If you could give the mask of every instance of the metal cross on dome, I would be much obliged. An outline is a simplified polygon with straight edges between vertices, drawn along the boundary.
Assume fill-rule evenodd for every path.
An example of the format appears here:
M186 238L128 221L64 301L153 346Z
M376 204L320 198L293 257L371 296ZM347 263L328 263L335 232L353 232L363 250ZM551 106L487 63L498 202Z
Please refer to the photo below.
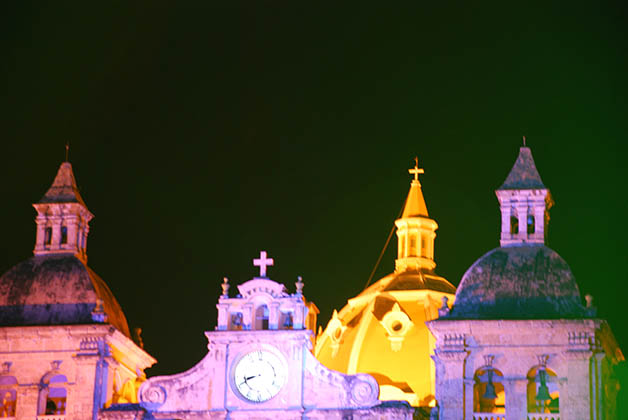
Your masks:
M260 254L260 258L257 258L253 260L253 265L256 266L260 267L260 277L264 278L265 276L266 278L266 268L269 266L273 266L274 262L273 258L267 258L267 254L266 251L261 251Z
M410 174L414 175L414 181L417 181L418 183L418 175L424 173L424 171L423 169L418 167L418 157L415 157L415 167L412 169L410 169L408 170Z

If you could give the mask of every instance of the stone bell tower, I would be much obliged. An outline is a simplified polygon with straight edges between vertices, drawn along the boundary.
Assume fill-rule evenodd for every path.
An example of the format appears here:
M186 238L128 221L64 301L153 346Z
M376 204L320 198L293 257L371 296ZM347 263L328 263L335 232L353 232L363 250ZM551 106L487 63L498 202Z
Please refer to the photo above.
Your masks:
M72 169L72 165L66 160L61 165L51 186L39 202L32 204L37 212L36 222L37 228L34 255L67 254L73 255L85 263L87 262L86 243L89 230L89 221L93 218L93 214L88 210L78 190Z

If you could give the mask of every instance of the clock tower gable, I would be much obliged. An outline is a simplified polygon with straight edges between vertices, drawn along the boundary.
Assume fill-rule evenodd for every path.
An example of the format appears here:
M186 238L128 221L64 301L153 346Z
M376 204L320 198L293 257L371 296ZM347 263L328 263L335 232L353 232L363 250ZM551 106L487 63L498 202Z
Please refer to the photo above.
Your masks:
M230 284L225 277L222 284L223 292L218 301L218 321L215 330L206 332L208 340L208 353L196 366L180 374L150 378L139 389L139 400L141 407L157 418L215 418L246 419L250 418L271 419L316 417L325 418L342 418L348 411L363 412L376 411L381 419L411 419L413 410L406 405L380 407L378 384L372 376L366 374L346 375L326 368L311 354L318 310L314 304L306 301L302 292L304 284L300 276L295 286L295 293L288 293L284 285L273 281L266 276L266 268L274 263L263 251L258 259L253 262L260 267L260 275L238 286L238 296L229 297Z

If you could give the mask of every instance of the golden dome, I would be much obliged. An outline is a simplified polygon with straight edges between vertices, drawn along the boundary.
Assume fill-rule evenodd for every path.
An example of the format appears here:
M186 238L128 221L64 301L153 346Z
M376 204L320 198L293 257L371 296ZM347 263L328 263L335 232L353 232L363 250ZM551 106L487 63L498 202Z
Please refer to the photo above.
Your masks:
M418 177L422 170L417 166L409 171L414 177L401 218L396 221L398 244L398 256L395 266L395 272L384 277L347 302L340 312L334 312L326 328L317 337L315 354L319 361L329 368L350 374L367 373L374 376L380 387L380 400L405 400L414 406L428 406L434 402L435 367L430 356L434 348L434 339L424 322L437 318L444 297L453 302L455 287L445 279L434 272L433 244L437 225L428 215Z

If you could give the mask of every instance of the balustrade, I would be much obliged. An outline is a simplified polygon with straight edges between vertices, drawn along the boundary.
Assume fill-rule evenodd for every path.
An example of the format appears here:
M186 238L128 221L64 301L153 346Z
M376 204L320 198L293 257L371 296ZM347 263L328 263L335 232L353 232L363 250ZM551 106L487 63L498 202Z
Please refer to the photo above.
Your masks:
M473 420L506 420L506 414L504 413L473 413Z
M527 420L560 420L560 418L559 413L528 413L527 418Z

